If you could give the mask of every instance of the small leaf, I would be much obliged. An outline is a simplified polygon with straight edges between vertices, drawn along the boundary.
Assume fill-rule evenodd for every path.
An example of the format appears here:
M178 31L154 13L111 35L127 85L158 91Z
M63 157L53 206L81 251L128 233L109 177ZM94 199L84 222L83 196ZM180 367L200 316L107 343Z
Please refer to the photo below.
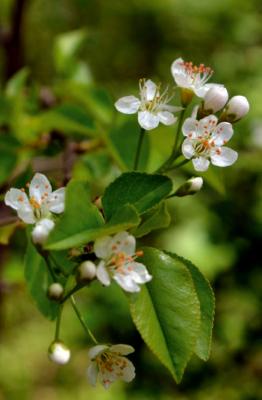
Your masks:
M195 347L200 325L200 308L191 275L188 270L180 260L175 260L167 254L156 249L146 247L143 249L144 255L141 260L146 266L153 278L147 285L143 285L139 294L134 294L129 296L131 314L139 332L151 350L157 355L160 360L169 370L178 383L181 379L185 368Z
M29 70L28 68L24 68L20 70L17 73L11 77L8 82L5 89L7 97L10 98L14 98L21 94L21 93L25 86L29 74Z
M46 317L52 320L56 318L59 308L58 304L50 300L47 296L47 291L49 286L52 282L52 280L47 269L47 267L43 258L37 251L29 238L25 259L25 268L24 273L28 289L38 308L41 313Z
M127 204L131 204L135 206L139 213L142 213L148 210L157 204L171 192L172 188L172 182L168 177L160 175L152 175L144 173L134 172L124 173L108 186L102 200L104 210L106 218L109 219L112 215L116 213L118 209Z
M215 300L213 291L209 283L196 266L195 266L189 261L173 253L168 253L169 255L176 260L181 261L188 269L191 274L193 280L200 304L201 318L200 332L196 345L195 352L198 356L200 358L206 361L208 360L210 353L212 334L213 322L214 318L215 306Z
M137 237L138 238L142 237L146 235L152 231L158 229L168 227L170 223L171 219L170 215L167 208L166 202L163 201L158 205L151 210L143 214L141 224L136 228L132 230L131 229L131 234Z

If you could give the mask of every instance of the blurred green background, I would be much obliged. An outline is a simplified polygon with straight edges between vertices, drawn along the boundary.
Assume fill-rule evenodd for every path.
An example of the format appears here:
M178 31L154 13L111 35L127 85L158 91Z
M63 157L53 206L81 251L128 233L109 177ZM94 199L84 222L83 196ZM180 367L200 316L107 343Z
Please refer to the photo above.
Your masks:
M64 133L68 128L77 144L85 138L85 121L89 122L87 108L105 120L111 112L112 101L123 95L136 94L138 78L147 77L171 84L170 64L179 56L197 63L203 62L215 70L213 81L225 84L231 95L243 94L249 99L251 107L248 117L236 125L232 146L240 152L238 161L233 167L225 169L211 168L205 175L204 189L195 197L170 200L169 205L173 218L172 224L168 230L151 235L145 241L175 252L193 261L211 281L217 298L217 307L211 358L206 364L193 358L180 385L176 385L158 361L143 344L131 321L125 296L116 286L102 290L97 283L77 297L90 325L101 340L130 343L137 349L132 359L136 365L137 379L129 386L116 382L108 392L99 386L93 390L86 381L87 349L90 344L69 306L63 318L64 339L73 351L72 362L62 369L50 363L45 352L53 337L54 324L44 319L35 307L25 288L23 277L23 257L25 245L24 229L17 229L13 235L14 224L0 226L1 254L0 289L0 399L21 400L89 399L100 400L154 400L258 400L262 398L261 381L262 373L261 322L261 275L259 270L262 212L261 166L262 128L262 0L110 0L0 0L0 125L1 199L9 186L25 182L35 169L39 169L59 184L69 171L63 169L62 149L70 147L71 136ZM101 194L104 187L119 172L105 151L98 149L95 153L78 155L73 161L73 176L88 177L95 194ZM147 170L151 171L169 152L173 134L172 128L160 128L150 133L151 152ZM175 186L194 173L190 166L174 176ZM66 104L54 114L49 112L57 105ZM7 218L1 204L0 217ZM23 71L10 80L23 67ZM65 113L71 124L69 128ZM106 93L97 88L106 88Z

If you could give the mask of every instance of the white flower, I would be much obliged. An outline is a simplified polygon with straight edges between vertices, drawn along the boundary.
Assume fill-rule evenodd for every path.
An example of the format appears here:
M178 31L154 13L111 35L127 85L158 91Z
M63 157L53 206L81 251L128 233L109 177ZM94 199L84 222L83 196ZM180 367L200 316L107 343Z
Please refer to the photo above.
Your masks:
M218 120L216 116L211 115L198 121L192 118L187 118L184 123L182 128L183 134L187 137L182 144L182 152L186 159L192 159L194 167L197 171L203 171L207 170L210 163L217 166L224 167L231 165L237 160L238 154L233 150L227 147L222 146L229 141L233 134L232 124L225 122L217 124Z
M88 355L90 362L87 372L88 379L91 384L95 386L98 378L103 385L106 389L110 386L110 384L119 379L124 381L129 382L133 380L135 376L135 370L134 366L125 356L135 351L132 346L121 344L117 345L108 346L106 345L97 345L93 347L89 350Z
M171 68L171 72L177 85L182 88L190 89L192 91L199 97L203 98L210 88L217 86L223 86L216 84L208 84L206 83L212 75L213 73L212 69L201 64L199 66L195 66L192 62L185 62L182 58L178 58L172 63Z
M226 88L222 86L216 86L209 89L204 98L204 110L211 110L212 113L215 113L220 110L224 107L228 100L228 92Z
M153 81L149 80L141 79L139 83L140 89L140 99L134 96L128 96L120 98L115 104L117 110L125 114L133 114L138 112L138 121L141 127L146 130L150 130L156 128L160 122L167 126L175 123L177 119L173 114L173 112L180 111L181 107L172 106L167 104L171 99L172 97L168 96L168 88L161 94L158 86Z
M226 114L232 122L234 122L242 118L248 113L249 109L250 108L249 103L246 97L238 95L231 98L228 103L226 107Z
M51 230L54 228L55 224L52 220L48 218L44 218L37 222L33 230L32 231L32 239L35 244L43 244L46 240Z
M48 352L49 357L51 361L60 365L63 365L67 363L70 359L71 353L69 349L61 342L53 342L50 346Z
M121 232L112 237L108 236L96 240L94 244L94 251L97 257L101 259L98 265L96 274L101 283L107 286L110 285L111 277L126 291L131 292L138 292L140 288L139 284L145 283L151 280L152 276L148 272L144 265L135 261L136 257L142 255L141 252L135 252L136 248L136 241L134 237L126 232Z
M64 207L65 187L61 188L53 192L49 180L42 174L36 172L29 186L29 199L24 189L18 189L12 188L5 194L5 204L17 211L18 217L28 224L32 224L36 223L42 219L50 216L50 212L57 214L64 212Z

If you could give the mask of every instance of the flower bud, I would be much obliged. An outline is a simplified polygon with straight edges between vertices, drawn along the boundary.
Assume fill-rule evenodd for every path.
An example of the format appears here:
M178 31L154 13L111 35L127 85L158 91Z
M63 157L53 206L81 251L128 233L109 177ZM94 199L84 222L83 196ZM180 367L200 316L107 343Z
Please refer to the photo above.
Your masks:
M51 344L48 350L48 355L50 360L57 364L62 365L67 364L70 359L71 353L69 349L61 342L56 341Z
M50 232L54 227L55 224L54 223L51 219L46 218L41 220L37 223L36 224L32 232L32 239L35 244L43 244L46 240Z
M203 181L202 177L193 177L195 178L191 178L188 180L182 185L177 189L174 195L178 197L184 197L182 196L192 195L200 191L203 185Z
M210 113L215 113L220 110L224 107L228 100L228 92L226 88L223 86L217 85L215 86L210 88L206 94L204 98L204 110L206 111L210 111Z
M239 120L245 116L248 112L250 107L247 98L243 96L238 95L231 98L228 103L225 110L226 117L228 122L234 122Z
M59 300L62 298L64 291L64 290L63 286L59 283L53 283L49 286L48 291L48 297L52 300L58 301Z
M96 276L96 266L93 262L89 261L85 261L81 263L78 268L78 281L80 282L85 281L89 281L93 280Z

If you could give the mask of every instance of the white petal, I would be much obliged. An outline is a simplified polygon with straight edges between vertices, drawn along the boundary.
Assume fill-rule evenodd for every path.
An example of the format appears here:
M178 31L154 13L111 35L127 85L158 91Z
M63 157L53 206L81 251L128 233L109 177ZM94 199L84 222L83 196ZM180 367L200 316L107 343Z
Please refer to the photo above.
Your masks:
M146 130L150 130L156 128L159 124L159 117L148 111L140 111L138 114L138 121L141 127Z
M109 348L107 345L97 345L89 349L88 353L88 357L91 361L95 359L99 354L103 352Z
M222 167L226 167L231 165L236 161L238 157L238 153L235 151L227 147L221 147L217 153L217 149L212 150L211 155L211 160L212 164L218 166Z
M195 153L195 150L191 141L192 140L186 139L185 139L182 145L182 152L185 158L190 159L192 158Z
M109 236L105 236L101 238L98 238L94 243L94 249L95 255L99 258L106 259L111 256L112 252L111 247L112 242L112 238Z
M185 108L178 106L173 106L168 104L162 103L163 104L159 104L159 110L164 111L168 111L172 113L174 112L178 112L183 110Z
M171 125L175 123L177 119L171 112L167 111L161 111L156 115L158 115L160 122L161 122L165 125Z
M96 274L97 278L103 285L108 286L110 285L110 277L108 272L105 266L105 265L104 261L101 261L98 266L97 269Z
M135 282L132 278L131 274L127 275L124 275L120 273L115 273L113 277L113 278L125 291L130 292L139 292L140 290L140 288Z
M48 209L52 212L58 214L63 212L64 211L65 201L65 188L63 187L53 192L48 196L47 201Z
M53 221L49 219L46 218L39 221L34 228L32 232L32 239L34 243L43 244L46 240L49 235L50 231L54 228L55 225Z
M35 217L32 209L31 206L24 206L26 207L21 207L21 208L17 210L18 217L24 221L24 222L28 224L32 224L36 222L36 218Z
M217 123L218 119L215 115L210 115L204 118L199 121L198 130L198 137L199 135L202 136L208 134L215 128Z
M58 364L62 365L66 364L70 360L71 354L70 350L62 343L56 342L52 344L49 351L49 358L54 362Z
M210 162L209 160L203 157L199 157L192 160L195 170L200 171L206 171L208 169Z
M140 100L134 96L127 96L120 98L115 104L116 109L120 112L124 113L125 114L133 114L137 112L140 106Z
M218 124L215 130L212 135L212 139L213 139L216 146L221 146L225 144L225 143L229 141L233 134L233 130L232 125L228 122L222 122Z
M12 188L6 193L4 201L6 205L9 206L15 210L17 210L22 207L31 207L27 196L23 191L19 189Z
M49 181L45 175L38 173L36 173L33 178L29 186L29 191L30 197L33 197L40 205L42 202L42 198L43 196L48 197L47 195L48 195L52 192L52 188Z
M188 136L191 138L197 137L196 136L196 132L198 128L198 121L194 118L187 118L184 122L182 127L182 131L184 136Z
M126 360L126 365L124 369L122 371L123 373L122 380L126 382L131 382L135 377L135 368L131 361L127 359Z
M96 386L98 372L98 368L96 362L91 362L89 366L88 367L87 371L87 375L89 383L93 386Z
M130 255L130 256L134 255L136 248L136 241L135 237L131 235L126 232L118 232L112 239L111 247L114 254L121 252L125 253L126 255Z
M128 267L128 265L132 268L132 272L131 275L133 279L136 283L142 284L148 282L152 279L152 276L148 273L147 269L142 263L132 262L133 263L127 264L127 269Z
M152 101L154 98L156 94L157 87L155 83L152 80L148 79L145 83L144 87L146 99L148 101Z
M172 63L171 68L171 72L177 85L180 87L182 87L187 88L191 86L191 82L192 80L186 72L184 65L184 62L182 58L178 58Z
M124 356L133 353L135 350L132 346L124 344L116 344L118 345L114 345L110 346L109 350L112 352L123 355Z

